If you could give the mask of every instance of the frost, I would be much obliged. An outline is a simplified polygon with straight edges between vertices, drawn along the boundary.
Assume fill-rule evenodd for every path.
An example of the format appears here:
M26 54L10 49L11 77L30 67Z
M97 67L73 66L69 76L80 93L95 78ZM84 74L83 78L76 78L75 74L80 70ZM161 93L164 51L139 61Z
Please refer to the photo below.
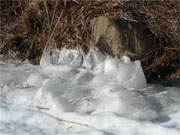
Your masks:
M62 50L52 50L51 56L48 52L44 52L39 66L33 66L27 62L23 63L19 61L15 61L0 59L0 134L19 135L23 134L43 135L50 134L57 135L61 134L78 135L110 135L108 134L117 135L152 135L156 134L161 135L175 135L180 133L180 92L178 88L172 87L165 87L157 85L151 85L147 84L140 62L136 61L132 62L126 55L120 59L116 59L102 54L95 48L91 48L88 54L85 55L81 49L67 49L63 48Z

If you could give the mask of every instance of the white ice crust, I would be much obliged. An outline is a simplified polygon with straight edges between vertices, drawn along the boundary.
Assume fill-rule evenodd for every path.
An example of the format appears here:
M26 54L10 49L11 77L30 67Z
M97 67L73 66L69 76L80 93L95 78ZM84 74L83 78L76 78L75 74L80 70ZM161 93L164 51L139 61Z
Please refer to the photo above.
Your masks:
M141 65L140 61L136 61L132 62L127 56L123 56L120 60L103 54L95 48L91 48L88 54L85 55L81 49L68 49L64 48L60 50L55 49L51 52L45 51L42 56L40 65L35 66L28 63L28 61L24 62L0 59L0 135L73 135L159 135L180 135L180 92L178 88L172 87L165 87L158 85L151 85L147 84Z

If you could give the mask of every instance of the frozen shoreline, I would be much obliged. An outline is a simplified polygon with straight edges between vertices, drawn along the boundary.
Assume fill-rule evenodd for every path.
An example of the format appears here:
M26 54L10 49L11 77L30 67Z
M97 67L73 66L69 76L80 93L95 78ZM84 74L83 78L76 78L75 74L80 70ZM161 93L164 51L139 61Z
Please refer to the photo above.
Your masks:
M91 50L89 54L85 55L79 50L72 50L62 49L61 51L57 50L54 51L54 55L50 56L45 52L42 57L40 66L36 66L32 65L27 62L21 63L17 61L7 60L0 59L0 134L5 135L27 135L31 134L36 135L52 134L87 135L85 134L96 135L152 135L156 134L161 135L175 135L180 133L180 92L178 88L174 87L164 87L160 85L149 85L147 84L139 61L131 62L128 57L125 56L121 59L114 59L108 56L104 56L96 50ZM80 123L85 125L80 125L57 120L57 118Z

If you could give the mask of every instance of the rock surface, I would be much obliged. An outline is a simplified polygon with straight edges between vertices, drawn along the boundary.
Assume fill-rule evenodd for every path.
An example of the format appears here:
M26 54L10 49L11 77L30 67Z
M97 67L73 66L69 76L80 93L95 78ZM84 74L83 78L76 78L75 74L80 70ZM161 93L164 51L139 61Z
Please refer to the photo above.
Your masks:
M135 24L129 22L121 19L117 17L111 17L101 16L95 18L91 20L91 26L93 30L93 34L95 41L97 47L104 53L118 58L124 55L127 55L133 59L133 60L142 58L143 55L148 52L152 49L154 45L153 44L150 40L148 41L143 34L143 29L138 28ZM147 33L146 37L149 36L152 40L153 36L154 35L148 34Z

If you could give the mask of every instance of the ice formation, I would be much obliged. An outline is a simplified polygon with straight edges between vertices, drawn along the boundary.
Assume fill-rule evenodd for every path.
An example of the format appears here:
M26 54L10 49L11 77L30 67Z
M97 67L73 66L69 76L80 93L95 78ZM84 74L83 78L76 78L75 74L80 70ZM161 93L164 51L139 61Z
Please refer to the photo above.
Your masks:
M32 65L27 62L14 61L1 58L0 61L0 134L5 135L23 135L28 134L39 135L50 134L57 135L61 134L78 135L134 135L152 135L156 134L161 135L176 135L180 134L180 92L178 88L172 87L165 87L158 85L151 85L147 84L140 62L136 61L132 62L127 56L123 56L120 60L102 54L95 48L91 48L88 54L85 55L81 49L68 49L64 48L60 50L54 49L51 54L47 51L44 52L39 66Z

